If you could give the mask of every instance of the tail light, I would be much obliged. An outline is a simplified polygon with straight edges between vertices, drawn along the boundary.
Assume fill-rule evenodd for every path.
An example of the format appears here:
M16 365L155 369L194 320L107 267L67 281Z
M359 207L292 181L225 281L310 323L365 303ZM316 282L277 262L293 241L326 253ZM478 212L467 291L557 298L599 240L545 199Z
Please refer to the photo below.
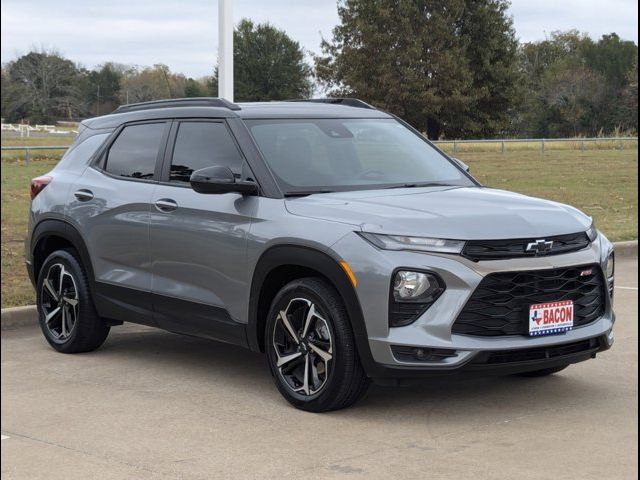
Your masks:
M30 196L32 200L52 181L52 176L41 176L32 179L30 187Z

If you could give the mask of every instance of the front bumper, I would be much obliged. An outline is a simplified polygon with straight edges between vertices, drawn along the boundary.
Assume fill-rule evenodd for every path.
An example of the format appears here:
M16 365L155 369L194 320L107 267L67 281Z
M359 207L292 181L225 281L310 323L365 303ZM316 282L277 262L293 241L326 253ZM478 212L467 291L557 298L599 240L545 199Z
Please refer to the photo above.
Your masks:
M348 262L358 279L356 291L364 319L371 362L364 366L371 377L416 377L465 372L487 371L508 373L540 369L584 360L610 347L613 340L612 330L615 318L610 299L607 295L604 314L592 323L561 334L535 337L520 335L485 337L456 334L452 333L453 324L476 288L485 276L496 272L541 270L592 264L603 264L612 246L602 235L587 248L580 251L556 256L475 262L459 256L378 250L354 234L345 237L332 247L335 253ZM389 328L388 323L388 304L391 275L398 268L428 270L437 273L445 282L447 289L430 308L413 323L404 327ZM598 344L584 350L560 356L540 358L500 365L481 361L496 352L523 352L533 349L550 349L592 340ZM394 355L393 348L402 347L419 347L446 351L453 354L431 361L420 361Z

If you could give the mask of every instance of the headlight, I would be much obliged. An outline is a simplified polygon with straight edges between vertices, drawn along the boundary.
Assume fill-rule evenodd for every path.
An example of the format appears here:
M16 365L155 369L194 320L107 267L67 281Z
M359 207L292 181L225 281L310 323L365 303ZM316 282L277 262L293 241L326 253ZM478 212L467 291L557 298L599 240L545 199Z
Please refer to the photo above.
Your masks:
M446 288L444 283L439 276L434 273L406 270L397 270L394 274L392 279L389 314L389 325L392 327L398 327L408 325L412 323L428 309L439 297Z
M592 223L591 227L586 231L586 233L591 243L597 239L598 233L598 232L595 226L595 223Z
M611 279L614 275L615 271L615 257L614 252L611 252L608 257L606 261L606 275L607 279Z
M364 232L358 232L361 236L376 247L386 250L404 250L459 254L462 251L465 241L422 237L377 234Z

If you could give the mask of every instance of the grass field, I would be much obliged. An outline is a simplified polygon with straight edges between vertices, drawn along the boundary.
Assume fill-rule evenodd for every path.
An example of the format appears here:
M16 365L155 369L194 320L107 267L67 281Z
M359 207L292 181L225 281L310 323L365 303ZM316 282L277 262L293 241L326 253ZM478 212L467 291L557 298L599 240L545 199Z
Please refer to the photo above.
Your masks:
M638 151L634 149L620 150L596 150L583 152L579 150L547 150L544 156L538 150L528 150L498 154L494 152L458 152L457 156L471 166L471 171L483 184L567 203L576 206L595 218L596 224L613 241L636 239L638 224ZM2 188L2 308L33 303L34 295L23 265L23 242L26 230L29 199L29 180L48 171L55 163L54 159L32 160L27 168L23 161L3 159L1 180Z
M1 140L2 147L25 146L69 146L72 142L75 136L70 135L64 136L23 137L3 136ZM65 150L34 150L30 152L30 159L59 159ZM12 150L10 151L2 151L1 157L2 161L13 160L24 160L25 156L25 151L21 150Z

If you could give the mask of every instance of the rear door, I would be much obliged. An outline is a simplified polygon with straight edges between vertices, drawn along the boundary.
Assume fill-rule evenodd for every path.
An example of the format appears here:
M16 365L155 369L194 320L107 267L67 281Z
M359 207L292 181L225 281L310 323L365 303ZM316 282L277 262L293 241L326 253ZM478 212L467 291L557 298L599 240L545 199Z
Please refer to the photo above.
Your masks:
M168 120L127 124L119 129L98 161L91 168L87 168L72 188L68 214L83 235L91 258L95 279L95 300L100 314L108 318L148 324L153 324L151 307L151 266L149 250L149 226L152 195L159 179L164 150L171 124Z
M244 326L236 321L248 286L246 262L246 237L260 198L233 193L221 194L200 194L190 188L189 177L193 171L213 165L230 167L238 179L247 179L251 174L243 156L225 121L221 120L182 120L174 122L164 163L161 182L154 190L151 219L150 244L153 278L154 313L159 326L168 330L212 338L238 344L245 343Z

